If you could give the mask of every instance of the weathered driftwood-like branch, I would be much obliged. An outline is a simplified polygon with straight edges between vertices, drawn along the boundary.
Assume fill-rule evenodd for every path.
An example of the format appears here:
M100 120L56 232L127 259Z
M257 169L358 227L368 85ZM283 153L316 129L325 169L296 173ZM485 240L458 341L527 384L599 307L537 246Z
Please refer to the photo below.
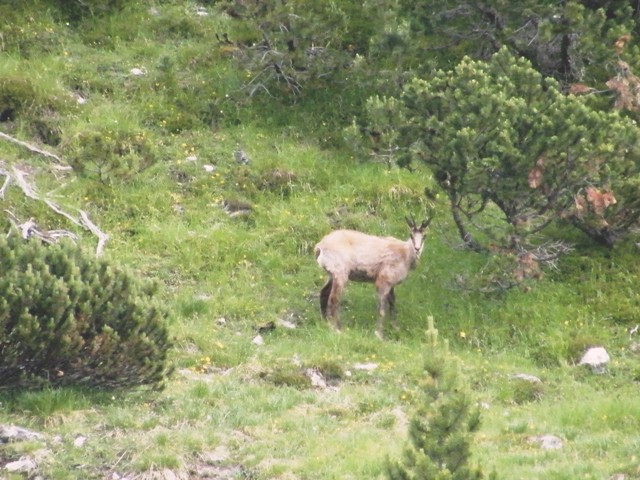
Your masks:
M0 132L0 138L4 139L11 142L21 146L25 148L34 153L36 153L55 160L60 163L63 163L62 159L58 156L50 152L41 149L33 145L23 141L17 139L5 133Z
M21 189L25 195L29 198L36 200L40 200L40 196L36 192L34 188L26 181L25 177L26 173L18 169L14 166L12 168L13 178L17 184Z
M74 224L89 231L98 238L98 244L96 250L96 256L101 256L104 251L105 245L109 238L109 236L103 232L90 220L88 214L84 211L78 208L79 218L76 217L64 210L54 202L41 196L29 182L26 178L26 173L13 166L10 172L0 168L0 175L5 175L6 179L0 191L0 198L3 198L4 192L12 180L22 191L24 195L31 199L44 202L48 207L56 213L66 218ZM21 233L24 239L34 236L48 243L53 243L63 237L70 238L75 241L78 237L71 232L64 230L41 231L36 227L36 223L31 219L25 222L20 223L12 212L7 211L12 218L11 222Z
M43 199L44 203L46 203L49 208L60 215L65 217L73 223L78 226L83 227L83 224L79 220L63 210L55 203L52 201L47 199Z
M5 180L3 185L0 189L0 199L4 199L4 194L10 183L11 178L4 170L0 169L0 175L5 175Z
M77 237L74 233L64 230L57 230L43 231L37 228L36 224L32 218L24 222L20 223L16 216L12 212L5 210L10 215L10 221L16 230L20 231L22 238L27 239L33 237L37 238L44 242L52 244L57 242L61 238L70 238L74 243L77 239Z
M79 213L81 217L83 226L86 228L99 238L98 243L96 250L96 256L101 256L103 252L105 245L109 238L109 236L100 230L89 218L86 212L79 210Z

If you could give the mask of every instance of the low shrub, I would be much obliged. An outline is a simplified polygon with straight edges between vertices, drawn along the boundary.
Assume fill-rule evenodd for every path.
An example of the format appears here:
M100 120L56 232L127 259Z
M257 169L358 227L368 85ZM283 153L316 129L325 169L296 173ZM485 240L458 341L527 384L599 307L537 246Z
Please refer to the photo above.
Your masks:
M47 85L45 80L34 80L27 75L0 72L0 123L5 131L15 130L18 124L23 135L29 136L45 144L55 146L60 143L62 134L61 123L62 114L72 106L69 96L55 85Z
M501 387L500 398L506 403L520 405L541 400L545 393L545 387L543 383L521 378L509 378Z
M0 122L15 120L20 113L32 106L36 102L37 96L36 88L31 80L25 77L17 76L2 76L0 79Z
M69 21L76 22L88 17L93 17L108 14L123 9L127 2L124 0L49 0L53 7L57 7L64 18Z
M167 328L168 313L154 298L157 293L156 284L141 281L125 270L121 270L104 261L87 257L74 245L67 243L47 246L35 240L26 241L17 235L0 236L0 263L3 267L0 279L0 388L30 388L51 385L83 385L103 387L128 387L136 385L160 386L168 371L167 356L170 345Z
M43 53L50 53L60 49L62 44L69 38L67 30L58 26L51 11L43 5L37 5L35 0L31 1L3 2L0 6L0 32L2 32L2 40L1 45L3 53L17 54L24 58L31 58ZM39 12L37 16L33 14L34 9Z
M80 131L65 143L64 148L68 162L78 174L84 176L108 183L118 179L126 179L141 172L156 163L158 159L155 147L144 130L132 131L125 128L98 127L98 129Z

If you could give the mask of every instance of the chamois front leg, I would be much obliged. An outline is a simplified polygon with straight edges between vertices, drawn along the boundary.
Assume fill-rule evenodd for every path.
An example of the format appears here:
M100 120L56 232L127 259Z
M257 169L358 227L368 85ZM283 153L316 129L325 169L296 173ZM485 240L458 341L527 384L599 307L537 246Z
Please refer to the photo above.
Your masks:
M390 297L393 297L393 301L395 301L394 295L392 292L393 289L385 282L376 282L376 288L378 299L378 316L375 335L380 339L384 339L384 319L386 312L390 307Z

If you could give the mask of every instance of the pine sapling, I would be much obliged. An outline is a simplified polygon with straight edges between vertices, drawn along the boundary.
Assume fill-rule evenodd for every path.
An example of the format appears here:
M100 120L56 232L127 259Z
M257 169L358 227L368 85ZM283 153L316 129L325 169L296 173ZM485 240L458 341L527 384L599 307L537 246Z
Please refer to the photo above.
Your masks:
M470 465L473 436L480 426L480 412L468 390L463 383L458 362L448 351L446 343L442 346L438 345L437 332L433 325L433 318L429 316L429 325L425 371L426 375L422 388L424 394L422 403L418 408L409 425L409 442L400 461L388 462L387 475L390 480L477 480L484 478L481 468ZM489 478L496 478L494 473Z

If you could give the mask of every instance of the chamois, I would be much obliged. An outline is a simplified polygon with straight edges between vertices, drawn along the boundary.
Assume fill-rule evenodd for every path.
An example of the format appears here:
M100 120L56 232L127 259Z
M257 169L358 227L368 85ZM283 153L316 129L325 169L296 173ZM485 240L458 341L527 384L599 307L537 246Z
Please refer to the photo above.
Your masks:
M424 233L432 218L423 221L418 227L413 219L406 218L410 232L409 240L404 241L391 237L379 237L352 230L336 230L326 235L315 247L315 254L317 262L330 276L320 293L320 304L322 316L331 319L336 330L340 331L339 304L343 290L348 280L373 283L376 289L378 301L378 316L375 335L383 339L383 326L385 314L388 310L396 327L396 315L394 287L403 281L416 265L424 246Z

